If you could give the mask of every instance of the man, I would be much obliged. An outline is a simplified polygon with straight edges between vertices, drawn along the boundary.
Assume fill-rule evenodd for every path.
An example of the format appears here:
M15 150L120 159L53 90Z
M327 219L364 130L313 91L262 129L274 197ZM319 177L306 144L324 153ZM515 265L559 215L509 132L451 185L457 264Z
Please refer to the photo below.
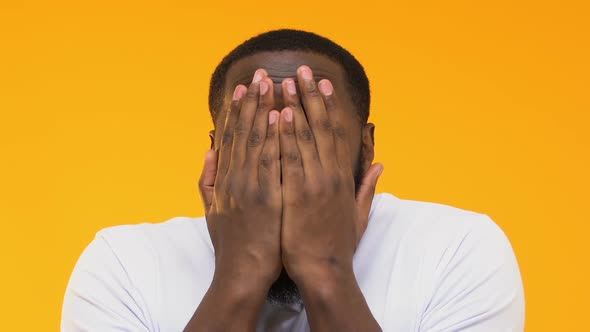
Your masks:
M524 330L524 298L518 266L508 239L487 216L442 205L403 200L388 194L372 195L384 166L374 163L374 124L367 123L370 101L369 84L363 68L351 54L328 39L304 31L278 30L259 35L241 44L222 60L212 76L209 102L215 130L211 132L212 150L207 152L199 185L207 216L202 218L175 218L164 223L114 227L101 231L78 260L66 292L61 323L63 331L511 331Z

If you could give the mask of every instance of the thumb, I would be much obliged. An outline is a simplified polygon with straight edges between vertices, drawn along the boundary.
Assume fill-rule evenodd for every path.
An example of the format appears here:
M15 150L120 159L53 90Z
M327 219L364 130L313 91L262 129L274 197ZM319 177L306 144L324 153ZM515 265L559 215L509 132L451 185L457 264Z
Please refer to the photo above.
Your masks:
M375 193L377 182L384 169L383 164L378 163L370 166L368 170L365 173L361 182L356 198L359 216L364 222L368 222L368 214L369 214L373 198ZM366 226L366 224L364 224L363 231Z
M217 168L217 153L213 150L208 150L205 155L205 159L203 168L199 182L199 189L201 197L205 209L205 213L207 215L213 201L214 185L216 176Z

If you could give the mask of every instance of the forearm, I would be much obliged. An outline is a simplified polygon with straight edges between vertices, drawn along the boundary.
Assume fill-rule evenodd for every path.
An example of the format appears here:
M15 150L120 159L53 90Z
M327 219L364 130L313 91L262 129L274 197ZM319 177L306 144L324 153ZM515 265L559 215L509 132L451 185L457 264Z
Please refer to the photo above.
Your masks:
M354 275L351 271L325 274L321 277L311 278L302 281L298 285L301 290L311 330L315 332L320 331L362 331L366 332L381 331L381 328L373 316L367 304Z
M221 278L214 278L206 294L189 322L184 330L185 332L208 331L254 331L260 311L266 297L269 288L261 285L264 283L248 282L243 282Z

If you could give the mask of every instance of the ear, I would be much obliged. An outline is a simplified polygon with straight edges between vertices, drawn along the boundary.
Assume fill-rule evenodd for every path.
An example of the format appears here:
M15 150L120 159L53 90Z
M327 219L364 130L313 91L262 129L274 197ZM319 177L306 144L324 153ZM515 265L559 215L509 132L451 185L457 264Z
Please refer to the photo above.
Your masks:
M214 129L209 132L209 136L211 141L210 148L211 150L215 150L215 129Z
M374 139L375 125L372 123L368 123L362 126L361 133L361 149L363 168L365 170L369 169L369 168L373 163L375 155L374 145Z

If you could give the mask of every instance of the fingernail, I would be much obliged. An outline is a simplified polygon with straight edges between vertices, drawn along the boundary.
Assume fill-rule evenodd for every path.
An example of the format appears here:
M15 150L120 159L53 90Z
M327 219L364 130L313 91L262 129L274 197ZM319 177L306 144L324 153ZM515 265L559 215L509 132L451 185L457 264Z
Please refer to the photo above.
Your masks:
M328 96L332 95L333 91L333 87L330 81L328 80L323 80L319 82L319 88L323 95Z
M244 90L242 89L240 85L237 85L235 89L233 95L233 100L238 100L242 98L244 94Z
M292 110L290 108L286 108L280 113L284 114L284 118L287 122L291 122L293 117Z
M379 172L378 176L379 178L382 174L384 170L384 166L382 165L381 164L381 168Z
M260 87L260 95L265 95L269 88L268 83L264 81L261 81L260 84L259 89Z
M302 66L299 68L302 78L306 80L312 80L312 74L311 69L307 66Z
M263 70L261 69L259 69L255 72L252 83L257 83L261 81L264 75L263 74Z
M287 92L291 95L295 95L296 93L296 89L294 81L291 79L287 79L285 85L286 83L286 88Z
M278 113L274 111L273 111L269 113L269 125L270 125L274 124L277 120Z

